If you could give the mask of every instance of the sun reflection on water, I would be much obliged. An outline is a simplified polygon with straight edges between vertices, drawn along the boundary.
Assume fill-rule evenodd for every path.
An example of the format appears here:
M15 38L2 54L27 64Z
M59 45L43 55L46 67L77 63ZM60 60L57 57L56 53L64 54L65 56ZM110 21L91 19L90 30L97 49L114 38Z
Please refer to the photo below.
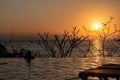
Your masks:
M98 56L102 53L100 53L101 49L101 45L100 40L97 39L93 41L93 50L92 48L93 55Z

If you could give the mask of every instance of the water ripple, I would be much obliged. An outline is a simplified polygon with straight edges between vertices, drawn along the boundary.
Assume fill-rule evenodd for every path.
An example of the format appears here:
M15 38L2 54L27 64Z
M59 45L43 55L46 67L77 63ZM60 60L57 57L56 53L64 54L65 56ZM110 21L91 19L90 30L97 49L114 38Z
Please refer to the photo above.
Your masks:
M32 64L28 64L24 59L20 58L1 58L0 61L0 80L81 80L77 77L79 73L79 72L90 68L94 68L103 64L108 63L120 63L120 58L111 58L113 59L109 58L37 58L30 63ZM94 80L97 80L95 77ZM91 80L93 80L92 78Z

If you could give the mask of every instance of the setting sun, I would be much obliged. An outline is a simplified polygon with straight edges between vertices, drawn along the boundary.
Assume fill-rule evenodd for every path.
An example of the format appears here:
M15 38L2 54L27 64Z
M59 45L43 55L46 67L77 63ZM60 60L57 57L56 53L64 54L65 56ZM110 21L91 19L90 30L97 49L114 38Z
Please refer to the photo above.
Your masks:
M100 24L98 23L94 23L93 26L95 30L101 29L100 28Z

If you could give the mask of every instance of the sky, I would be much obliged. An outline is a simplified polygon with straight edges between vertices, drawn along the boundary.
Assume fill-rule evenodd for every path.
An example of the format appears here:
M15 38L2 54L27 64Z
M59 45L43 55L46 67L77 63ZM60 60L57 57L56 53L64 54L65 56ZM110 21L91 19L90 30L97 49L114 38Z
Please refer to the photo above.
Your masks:
M11 32L14 27L14 32L16 36L25 35L23 36L30 35L28 36L35 34L39 32L49 32L54 34L55 33L61 33L65 30L70 30L73 26L77 26L77 28L82 28L80 27L85 26L88 28L95 22L99 22L101 23L109 19L110 15L111 16L115 17L114 22L118 27L119 29L120 21L120 0L0 0L0 36L2 36L5 34L11 33Z

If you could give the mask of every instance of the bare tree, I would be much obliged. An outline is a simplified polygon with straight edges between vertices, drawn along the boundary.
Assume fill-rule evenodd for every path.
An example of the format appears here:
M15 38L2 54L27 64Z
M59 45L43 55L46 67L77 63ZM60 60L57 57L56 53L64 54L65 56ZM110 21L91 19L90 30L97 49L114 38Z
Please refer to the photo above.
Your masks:
M102 42L102 49L101 54L104 58L106 55L105 56L106 47L106 43L109 38L116 33L117 33L117 29L116 24L112 24L112 20L115 18L111 17L110 16L110 20L102 24L100 29L98 30L92 31L88 30L84 27L83 27L86 32L92 33L96 33L99 37Z
M54 39L50 39L50 37L49 33L46 33L42 34L38 33L38 34L40 38L39 42L40 46L48 53L44 56L49 57L56 57L56 51L54 43ZM44 54L43 53L43 55L44 55Z
M71 33L64 31L65 32L61 35L57 35L59 34L54 35L50 40L49 35L49 33L44 33L43 35L39 33L38 34L40 38L39 42L41 47L49 54L46 54L50 57L71 57L72 52L77 46L78 48L78 44L79 46L87 37L88 36L78 35L78 34L80 30L76 30L78 29L75 27L73 27Z
M119 29L117 33L118 34L113 35L112 38L113 39L110 39L107 43L107 49L109 50L107 50L109 54L107 55L111 57L114 56L120 56L119 54L120 50L120 34Z
M112 27L111 25L111 21L112 23L113 18L109 18L111 19L107 22L103 23L102 27L100 31L96 31L96 32L99 36L102 42L102 56L105 57L105 48L106 50L105 46L107 39L117 32L117 28L115 23ZM114 29L111 28L114 27Z

